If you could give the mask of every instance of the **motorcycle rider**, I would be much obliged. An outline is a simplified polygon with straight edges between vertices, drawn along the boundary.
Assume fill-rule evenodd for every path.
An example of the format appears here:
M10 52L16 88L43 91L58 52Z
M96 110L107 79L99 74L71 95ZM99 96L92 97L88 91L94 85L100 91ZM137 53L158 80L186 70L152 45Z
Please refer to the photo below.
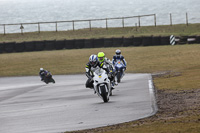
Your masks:
M92 88L90 89L94 88L93 85L93 81L94 83L93 78L93 72L98 69L101 68L102 68L108 73L108 77L111 77L111 73L110 75L109 70L104 63L101 63L98 59L97 55L92 54L89 58L89 62L87 63L85 68L86 70L86 76L88 77L88 81L87 79L85 86L86 84L86 88Z
M43 81L45 76L49 71L45 70L42 68L40 68L40 72L39 73L41 80L42 81Z
M113 65L115 65L115 63L119 60L123 62L124 66L124 70L126 70L127 61L126 63L125 59L123 55L121 55L121 50L118 49L115 51L116 55L114 55L112 61Z
M110 79L112 83L112 86L117 85L119 84L116 82L115 81L115 69L111 61L106 57L105 56L104 52L99 52L98 54L98 58L101 63L105 63L105 64L108 68L111 74L111 78Z

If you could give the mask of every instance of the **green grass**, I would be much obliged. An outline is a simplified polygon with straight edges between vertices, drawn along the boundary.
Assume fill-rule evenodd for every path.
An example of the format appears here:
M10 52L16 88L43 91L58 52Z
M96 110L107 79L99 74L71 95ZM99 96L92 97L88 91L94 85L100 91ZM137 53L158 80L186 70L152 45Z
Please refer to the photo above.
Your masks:
M17 42L30 41L49 40L53 40L74 39L78 39L99 38L120 37L125 36L123 37L138 36L151 36L149 35L158 36L165 36L172 35L172 34L177 36L192 35L200 35L200 24L189 24L189 27L184 24L180 24L178 25L169 26L165 25L161 26L154 27L156 26L147 26L139 27L138 26L137 31L135 27L115 28L110 28L107 30L104 28L94 28L90 31L89 29L84 29L72 31L62 31L54 32L56 31L40 32L42 33L35 32L25 33L22 35L21 33L11 34L5 34L7 35L0 34L0 42L11 42L15 41Z

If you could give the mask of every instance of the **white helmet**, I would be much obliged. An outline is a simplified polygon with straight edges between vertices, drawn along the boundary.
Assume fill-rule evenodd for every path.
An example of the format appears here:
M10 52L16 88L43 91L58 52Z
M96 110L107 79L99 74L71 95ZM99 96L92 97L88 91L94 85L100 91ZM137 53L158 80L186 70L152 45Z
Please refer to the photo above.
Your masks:
M41 68L40 67L40 71L43 71L45 69Z
M120 55L121 54L121 50L117 49L115 53L117 54L115 55Z
M90 61L91 66L96 66L98 62L98 58L97 55L92 54L89 58L89 63Z

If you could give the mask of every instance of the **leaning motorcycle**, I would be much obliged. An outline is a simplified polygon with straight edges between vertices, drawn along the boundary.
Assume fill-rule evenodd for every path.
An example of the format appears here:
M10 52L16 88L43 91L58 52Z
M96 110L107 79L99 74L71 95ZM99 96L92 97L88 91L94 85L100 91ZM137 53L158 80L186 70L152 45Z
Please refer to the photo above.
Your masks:
M96 70L95 70L93 74L94 74L93 81L94 89L99 97L105 102L108 102L109 100L109 96L112 95L111 84L110 86L110 81L106 72L106 71L100 68Z
M55 83L55 81L52 77L52 75L49 71L48 74L47 72L43 78L43 81L47 84L51 82L54 83Z
M125 74L124 71L124 63L123 65L122 60L121 62L120 60L115 63L116 74L117 82L120 83L121 81L121 80Z

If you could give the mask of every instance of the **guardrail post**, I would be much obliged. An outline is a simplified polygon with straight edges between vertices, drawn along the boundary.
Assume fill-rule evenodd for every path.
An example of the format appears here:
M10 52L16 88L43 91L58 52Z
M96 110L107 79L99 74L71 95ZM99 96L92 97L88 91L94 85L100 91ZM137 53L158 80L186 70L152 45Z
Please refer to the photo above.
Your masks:
M5 23L4 26L4 35L6 35Z
M124 29L124 16L122 19L122 25Z
M140 16L138 16L138 22L140 28Z
M91 32L91 20L89 20L89 26Z
M57 28L57 21L56 24L56 33L58 31Z
M38 23L38 31L40 34L40 23Z
M156 26L156 14L154 14L154 18L155 28Z
M107 17L106 20L106 29L108 29Z
M170 12L170 24L172 27L172 14Z
M188 13L186 11L186 24L188 27Z
M74 25L74 21L72 21L73 27L73 32L75 30Z

